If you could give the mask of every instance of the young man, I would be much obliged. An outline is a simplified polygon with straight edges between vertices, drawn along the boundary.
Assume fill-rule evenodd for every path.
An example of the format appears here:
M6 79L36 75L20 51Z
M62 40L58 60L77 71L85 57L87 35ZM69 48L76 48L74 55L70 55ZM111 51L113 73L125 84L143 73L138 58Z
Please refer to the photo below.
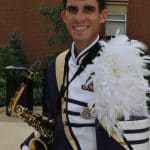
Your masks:
M91 95L91 91L88 91L81 88L81 85L85 83L83 82L89 77L90 73L83 78L81 84L78 74L73 81L69 84L67 89L68 97L68 104L67 108L64 110L68 118L68 123L73 123L68 126L68 131L64 132L63 125L61 118L61 108L57 106L59 106L61 102L58 95L57 87L56 83L51 83L55 80L50 79L49 84L51 89L50 94L50 99L47 103L47 110L45 113L52 118L57 116L56 127L56 131L55 142L53 146L53 150L66 150L77 149L88 150L86 149L93 150L97 150L96 141L95 119L85 119L77 115L72 115L68 113L78 113L82 111L82 107L87 104L90 99ZM81 64L82 61L89 52L94 56L96 56L98 51L100 47L98 43L99 40L100 24L105 22L107 17L107 11L105 8L105 2L102 0L63 0L64 9L61 13L61 17L73 39L73 43L70 50L70 55L68 62L69 72L67 72L69 80L70 80ZM49 77L53 78L51 75L54 70L54 63L56 62L51 62L49 66ZM71 132L69 134L73 144L70 144L69 140L67 136L67 132ZM91 53L94 49L94 54Z
M54 143L48 146L48 150L112 150L110 149L117 150L131 149L126 142L124 147L120 141L120 143L114 138L108 135L107 131L97 123L96 118L91 116L90 111L87 104L91 101L94 91L92 85L91 79L94 74L92 71L87 69L87 65L92 64L93 59L98 56L101 49L99 33L100 31L100 25L106 21L107 17L107 11L105 8L105 4L104 0L63 0L64 9L61 13L61 17L67 28L73 40L71 47L66 53L60 54L57 59L53 60L49 65L48 71L49 91L49 98L46 102L47 109L46 107L44 114L50 118L56 120L55 131ZM22 145L23 145L22 149L25 148L25 143L27 146L31 138L30 136ZM62 60L66 60L65 61L63 66ZM62 73L59 71L64 68Z

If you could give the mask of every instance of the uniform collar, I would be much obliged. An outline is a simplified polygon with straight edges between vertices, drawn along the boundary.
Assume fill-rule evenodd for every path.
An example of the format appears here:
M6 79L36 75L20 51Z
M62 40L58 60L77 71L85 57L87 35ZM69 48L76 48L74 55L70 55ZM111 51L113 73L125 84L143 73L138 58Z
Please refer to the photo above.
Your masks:
M88 46L84 49L83 48L82 52L80 52L78 56L75 55L74 42L72 43L71 50L71 57L74 62L76 65L80 65L83 59L88 53L88 52L92 50L93 46L97 43L98 40L99 42L99 34L96 39Z

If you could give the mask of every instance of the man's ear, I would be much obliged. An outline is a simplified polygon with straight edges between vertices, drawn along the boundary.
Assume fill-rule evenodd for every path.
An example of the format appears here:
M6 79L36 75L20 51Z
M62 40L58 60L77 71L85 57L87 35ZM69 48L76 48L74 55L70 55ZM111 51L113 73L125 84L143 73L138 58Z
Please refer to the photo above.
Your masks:
M107 16L108 16L108 12L107 9L103 9L100 14L100 23L102 23L106 22Z
M64 23L66 23L66 20L65 11L61 11L61 17Z

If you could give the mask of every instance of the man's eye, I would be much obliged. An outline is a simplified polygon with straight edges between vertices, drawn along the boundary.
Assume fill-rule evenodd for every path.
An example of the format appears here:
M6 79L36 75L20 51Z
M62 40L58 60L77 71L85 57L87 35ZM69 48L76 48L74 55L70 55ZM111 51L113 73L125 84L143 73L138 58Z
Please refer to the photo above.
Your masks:
M76 13L77 13L78 10L77 7L72 6L68 6L66 10L68 11L66 12L73 13L71 14Z
M85 6L84 8L84 12L91 13L89 12L94 12L95 11L95 7L91 6Z

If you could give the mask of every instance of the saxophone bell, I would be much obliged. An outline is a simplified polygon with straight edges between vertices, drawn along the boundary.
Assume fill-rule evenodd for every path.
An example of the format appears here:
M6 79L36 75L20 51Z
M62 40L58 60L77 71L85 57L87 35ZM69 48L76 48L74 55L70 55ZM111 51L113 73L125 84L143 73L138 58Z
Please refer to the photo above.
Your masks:
M37 137L33 138L32 138L29 143L29 149L32 150L48 150L48 149L44 141Z

